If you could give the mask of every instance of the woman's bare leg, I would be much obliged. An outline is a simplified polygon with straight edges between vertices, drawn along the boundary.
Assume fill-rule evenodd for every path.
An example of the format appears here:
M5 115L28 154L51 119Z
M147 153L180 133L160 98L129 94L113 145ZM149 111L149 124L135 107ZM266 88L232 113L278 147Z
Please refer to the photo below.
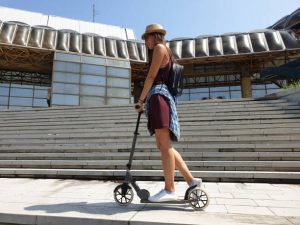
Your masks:
M160 150L163 169L165 181L165 190L170 192L174 192L175 190L174 182L175 162L175 155L172 147L170 138L169 129L165 128L161 128L163 129L156 129L155 131L156 143L159 150Z
M180 154L181 153L178 153L176 149L172 148L174 153L175 159L175 165L176 169L178 169L184 178L187 183L190 184L192 182L193 178L193 177L185 162L182 158Z
M156 129L155 132L157 146L161 153L161 157L164 174L165 180L165 188L166 190L171 192L175 191L174 180L174 176L175 168L179 170L182 175L187 183L189 184L193 181L193 177L186 164L179 153L172 146L169 129L165 128L162 129Z

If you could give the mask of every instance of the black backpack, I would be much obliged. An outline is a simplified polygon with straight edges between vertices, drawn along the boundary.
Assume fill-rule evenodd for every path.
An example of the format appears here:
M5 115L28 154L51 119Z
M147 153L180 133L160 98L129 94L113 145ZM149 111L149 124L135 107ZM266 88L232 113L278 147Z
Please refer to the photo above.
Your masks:
M181 96L183 89L183 71L184 67L174 62L173 61L170 69L167 83L166 83L170 93L171 93L172 96Z

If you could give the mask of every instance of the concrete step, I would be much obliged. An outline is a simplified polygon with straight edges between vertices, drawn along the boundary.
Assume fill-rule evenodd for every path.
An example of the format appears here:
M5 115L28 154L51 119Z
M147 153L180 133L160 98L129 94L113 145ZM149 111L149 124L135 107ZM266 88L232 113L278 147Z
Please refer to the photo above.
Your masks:
M123 143L132 143L133 135L128 132L118 133L113 133L87 132L83 134L78 133L72 134L73 133L65 134L54 134L50 133L46 134L40 134L8 135L4 135L0 137L0 145L13 144L24 143L22 144L33 143L58 143L114 143L117 141ZM265 131L265 132L250 133L248 131L242 134L238 130L234 132L233 131L225 132L220 131L218 132L200 132L194 131L185 132L181 135L180 142L184 142L188 143L195 142L223 142L228 143L233 142L238 143L246 142L251 143L255 143L263 141L300 141L300 128L294 130L294 133L292 129L288 130L276 130L280 133L271 134ZM144 143L153 142L154 138L149 136L145 133L143 133L144 135L138 137L138 143Z
M202 171L205 170L210 170L227 171L231 170L238 171L250 170L261 171L289 171L300 172L300 161L186 161L187 166L192 170ZM126 169L126 165L128 162L128 160L0 160L0 168L47 168L52 169L62 168L75 169ZM161 160L134 160L132 164L134 169L150 169L148 170L157 169L162 170Z
M277 142L271 141L270 142L252 143L217 143L213 142L209 143L206 142L202 143L197 142L191 143L175 143L173 147L181 151L196 151L194 150L203 151L211 150L224 151L277 151L299 151L300 147L299 141L281 141ZM19 150L24 150L24 152L36 151L36 150L49 152L54 150L71 151L77 150L77 152L82 151L90 150L95 151L129 151L131 148L131 143L91 143L84 142L82 143L70 143L66 144L50 143L43 143L45 144L37 143L32 143L24 144L20 143L12 144L13 143L2 144L0 147L0 151L3 152ZM153 141L148 143L136 143L136 151L157 151L156 145Z
M277 142L269 141L271 142L253 143L252 144L246 143L200 143L174 143L174 148L175 148L182 152L185 151L224 151L300 151L300 146L299 141ZM63 151L67 152L94 151L117 151L122 152L131 150L131 143L124 144L120 143L110 144L102 143L104 144L98 143L64 144L58 144L54 143L50 144L34 144L32 143L27 145L23 144L10 144L4 145L3 143L0 147L0 152L11 152L16 151L31 152L35 152L42 151L40 152ZM154 141L150 143L137 143L135 151L157 151L156 145Z
M200 134L203 135L207 134L210 135L215 133L219 135L223 133L225 134L228 132L239 132L235 135L242 134L253 134L251 133L260 134L264 133L267 134L273 134L282 132L286 134L292 130L292 133L298 133L300 127L300 123L294 123L289 123L260 124L242 124L220 125L200 125L202 124L181 125L181 133L183 136L185 132L192 131L192 132L196 131ZM103 133L103 129L105 129L105 133L108 132L117 133L121 135L132 135L135 128L134 125L130 126L115 127L107 126L109 127L104 127L92 125L77 125L63 126L56 125L58 126L38 126L18 127L17 129L13 127L4 127L0 128L0 138L4 135L8 135L51 134L88 133ZM141 123L139 129L141 136L148 136L148 132L145 124Z
M227 160L234 160L238 161L245 160L251 161L255 160L272 161L293 161L297 160L300 161L300 152L202 152L196 151L194 152L181 152L182 157L186 160L200 160L204 161L213 160L220 160L218 161ZM65 153L57 152L45 153L41 152L33 153L24 153L20 152L14 153L0 153L0 160L5 160L60 160L64 159L71 160L129 160L130 152L108 152L96 152L86 153L82 152L78 153L72 153L67 152ZM160 159L160 152L148 152L134 152L134 160L155 160Z
M133 130L136 123L136 119L129 119L125 122L116 122L104 123L101 121L96 120L92 121L93 120L87 121L70 121L66 120L61 122L43 123L37 123L33 121L32 123L13 124L4 124L0 126L0 131L19 130L24 130L39 129L43 130L51 128L59 128L63 129L66 128L79 129L88 127L95 128L131 128L131 126ZM270 126L278 124L300 124L299 118L290 119L286 118L274 118L272 119L268 119L238 120L213 120L207 121L209 120L191 121L184 121L180 120L180 124L182 128L192 126L201 126L200 129L203 126L225 126L240 125L238 126L247 125L263 125ZM146 129L146 118L142 117L140 125L141 129Z
M271 115L265 115L243 116L238 116L216 117L199 117L183 118L179 118L181 126L198 123L203 123L203 125L210 124L247 124L264 123L271 124L275 122L285 123L290 122L295 122L299 123L300 117L300 113L298 114L293 114ZM131 126L136 123L136 118L132 119L108 120L92 120L88 118L84 120L82 119L54 120L56 119L51 120L39 121L40 122L30 120L21 122L0 123L1 129L6 128L13 127L14 130L17 127L40 126L58 126L56 125L64 126L71 125L75 126L76 125L80 126L89 124L103 126L105 127L110 126L124 127L125 126ZM145 118L140 122L146 123Z
M253 99L246 99L242 98L244 99L231 99L225 100L217 99L219 100L191 101L182 101L178 103L178 109L182 106L209 106L228 105L265 105L270 106L268 105L274 106L278 104L291 105L297 105L294 103L288 102L284 100L273 100L257 101L253 101ZM126 104L122 105L104 105L100 107L90 107L83 106L75 107L77 109L84 110L97 109L101 108L103 110L117 109L118 110L127 109L132 107L132 104ZM53 111L70 111L75 110L73 106L54 106L56 107L51 107L50 110ZM35 108L33 109L29 109L21 110L25 112L32 111L38 112L49 111L49 109L49 108ZM19 112L20 110L18 109L11 109L9 110L1 110L3 113L8 112Z
M23 177L46 178L59 178L94 179L106 179L123 180L125 175L126 170L108 170L86 169L38 169L16 168L0 168L0 177ZM280 181L287 182L299 183L300 179L300 172L280 171L191 171L195 177L201 177L205 181L249 181L270 182L274 181L276 182ZM136 178L142 180L163 180L163 174L161 170L132 170L132 175ZM182 180L182 177L178 171L175 174L175 180Z
M299 105L295 103L290 103L283 101L279 101L264 101L260 102L254 101L245 101L243 102L239 101L235 102L233 101L221 102L223 101L209 102L198 101L190 102L183 102L179 103L177 107L179 112L188 113L192 110L205 111L211 112L212 111L219 112L224 110L235 111L247 111L248 109L252 111L269 110L284 109L282 110L295 109L299 109ZM0 110L0 117L6 118L6 115L13 117L15 116L20 117L20 111L23 117L32 117L33 114L38 116L41 115L49 115L47 116L56 115L56 116L63 115L70 115L74 114L83 115L86 113L91 114L91 113L102 114L102 113L106 114L113 113L111 114L126 113L134 113L133 106L131 103L130 105L116 106L87 107L64 107L41 109L15 110Z
M73 111L61 112L62 111L57 112L53 111L45 111L42 113L36 113L34 110L34 113L23 113L21 116L20 113L13 113L9 115L9 118L7 118L8 114L4 113L0 113L0 118L4 120L8 120L12 119L16 120L29 119L33 118L33 115L36 118L62 118L85 117L110 117L127 116L131 117L135 115L135 111L131 108L125 111L112 111L114 112L107 111L103 111L94 109L87 110L85 111L79 110L75 108ZM219 114L217 115L236 113L245 113L260 114L264 114L268 112L275 113L282 112L287 113L295 111L296 112L300 110L300 106L298 105L287 106L261 107L262 106L252 107L236 107L234 108L229 106L216 108L212 108L207 106L205 107L194 107L187 110L186 106L183 108L178 108L179 115L186 116L193 114L204 115L208 113Z
M20 122L18 123L25 122L34 120L40 122L58 120L70 119L71 120L83 120L100 119L104 121L107 120L115 120L117 121L127 119L132 119L136 118L136 113L132 112L120 113L121 112L115 113L111 113L101 114L96 112L94 113L78 113L72 112L72 115L65 114L57 115L53 114L45 115L30 115L30 117L25 117L22 115L18 115L18 117L9 116L5 116L5 117L1 119L1 124L5 123L14 122ZM180 118L192 118L197 117L195 118L202 117L213 117L217 116L221 118L226 118L230 116L234 117L235 116L239 117L246 116L252 116L259 115L261 116L266 115L273 116L285 114L299 114L300 108L296 109L292 109L288 110L284 109L276 110L264 110L266 111L252 109L252 111L246 110L238 111L234 111L229 108L227 112L217 111L211 111L191 110L186 110L178 113Z

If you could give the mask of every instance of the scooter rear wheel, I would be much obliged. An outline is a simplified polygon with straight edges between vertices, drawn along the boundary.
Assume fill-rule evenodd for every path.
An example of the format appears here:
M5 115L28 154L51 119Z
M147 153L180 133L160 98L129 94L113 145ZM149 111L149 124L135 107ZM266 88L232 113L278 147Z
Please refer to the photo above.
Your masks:
M134 195L134 193L132 189L128 184L124 183L122 184L117 186L114 191L114 198L117 203L122 206L126 206L132 202Z
M198 187L196 187L189 192L188 197L189 200L194 200L189 203L191 207L195 210L204 210L209 204L209 198L206 192L200 188Z

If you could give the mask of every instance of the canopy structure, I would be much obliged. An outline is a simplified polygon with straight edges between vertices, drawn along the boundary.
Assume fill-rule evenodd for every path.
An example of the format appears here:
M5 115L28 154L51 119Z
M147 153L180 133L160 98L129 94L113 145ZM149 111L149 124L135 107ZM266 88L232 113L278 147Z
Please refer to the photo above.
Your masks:
M282 18L274 24L268 28L279 30L282 29L292 29L299 30L300 26L300 8L299 8L293 12L289 15L287 15Z
M263 70L260 74L261 78L266 79L268 79L274 77L284 79L300 79L300 58L298 58L296 59L278 67L270 68Z
M45 73L51 73L51 64L47 64L48 60L47 55L52 54L49 52L59 51L77 54L100 56L110 58L117 58L130 60L134 71L137 73L143 73L147 59L146 49L144 43L136 40L125 40L107 37L103 37L96 34L85 33L81 34L72 30L57 30L48 27L34 26L30 26L26 24L17 22L0 22L0 42L2 53L7 57L1 57L10 60L1 61L1 65L5 65L6 69L10 69L8 65L12 64L12 59L15 58L18 61L13 63L14 69L22 60L18 60L23 56L29 59L39 59L34 65L32 62L32 68L27 64L25 70L40 70ZM182 64L190 64L226 62L231 61L239 62L260 59L271 59L275 58L279 55L288 56L298 55L300 48L300 43L292 30L276 30L267 29L244 33L233 33L215 36L201 36L194 38L177 39L171 40L168 43L176 59ZM41 59L46 59L43 63ZM13 58L13 55L19 56ZM40 54L45 55L41 57Z

